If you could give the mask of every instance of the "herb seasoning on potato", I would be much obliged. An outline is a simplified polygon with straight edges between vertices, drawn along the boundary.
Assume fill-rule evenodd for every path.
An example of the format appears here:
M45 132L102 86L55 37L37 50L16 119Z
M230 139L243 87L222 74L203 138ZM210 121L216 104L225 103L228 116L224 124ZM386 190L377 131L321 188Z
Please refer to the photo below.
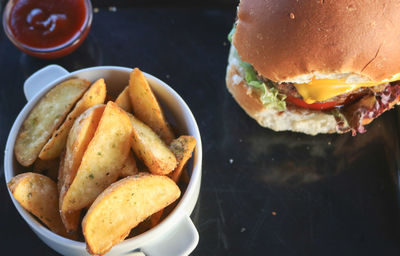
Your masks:
M14 150L17 161L23 166L31 166L36 173L28 172L15 176L8 184L10 190L17 201L52 231L67 238L76 240L81 229L89 252L93 254L102 255L127 237L132 229L143 223L152 223L141 230L143 232L156 225L162 220L161 215L166 206L172 209L182 193L177 185L185 165L191 156L197 142L193 137L184 135L176 138L164 115L160 105L143 73L137 68L131 72L129 83L115 100L107 92L104 79L99 79L89 87L90 82L82 79L70 79L52 88L35 106L24 122L17 137ZM103 102L110 99L106 105ZM51 178L41 174L48 174Z

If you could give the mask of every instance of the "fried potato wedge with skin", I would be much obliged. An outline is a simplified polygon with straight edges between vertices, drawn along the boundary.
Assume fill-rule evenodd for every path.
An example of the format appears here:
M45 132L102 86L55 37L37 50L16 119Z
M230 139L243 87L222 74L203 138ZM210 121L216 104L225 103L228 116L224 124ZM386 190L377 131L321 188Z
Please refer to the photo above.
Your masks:
M128 157L124 163L120 173L120 177L122 177L122 178L138 174L138 172L139 172L137 167L135 158L131 150L128 156Z
M142 173L138 175L128 177L116 182L106 189L96 200L89 209L82 222L82 229L87 244L87 248L90 253L98 255L102 255L111 249L111 247L123 241L131 229L135 227L149 216L170 204L180 197L180 192L179 187L168 177Z
M151 128L146 125L140 121L132 115L129 115L130 119L133 129L131 140L132 149L139 158L143 160L144 163L148 168L151 173L161 175L165 175L169 173L174 170L177 165L176 159L174 155L166 145Z
M53 133L51 137L39 154L39 158L44 159L52 159L58 157L63 149L65 148L66 143L69 132L74 122L84 111L93 106L99 104L103 104L106 96L106 87L104 79L99 79L90 86L90 87L82 97L76 104L74 108L68 115L62 125L55 131Z
M80 222L80 215L81 211L80 210L75 212L62 212L61 210L59 211L62 222L67 232L67 233L76 235L77 237L77 232ZM57 186L59 194L59 209L61 209L61 204L62 200L61 199L62 194L61 192L64 181L65 154L66 154L64 149L60 157L60 161Z
M129 95L129 86L126 86L125 88L119 95L115 101L116 104L127 112L130 113L132 112L132 108Z
M187 162L191 157L194 149L196 145L196 140L193 136L183 135L176 139L171 143L169 147L174 154L178 162L178 166L175 168L173 172L169 174L169 177L176 183L178 183L182 173L182 171L184 167Z
M129 94L133 111L136 117L151 128L168 144L175 138L174 134L171 128L167 122L165 118L162 110L146 79L143 73L136 67L130 74L129 87Z
M146 219L134 228L130 234L133 235L130 237L133 237L141 234L151 229L151 225L150 218L146 218ZM154 215L153 213L152 217Z
M79 226L80 216L80 212L82 211L72 212L63 212L59 210L60 215L63 224L68 234L77 234L76 232ZM64 182L65 150L62 151L60 158L60 162L57 187L59 194L59 208L60 210L61 209L61 205L62 199L61 201L62 192L61 194L63 184Z
M162 215L163 213L163 209L153 214L150 218L150 228L152 228L156 226L161 220Z
M57 182L57 186L59 194L60 194L62 187L62 186L64 182L64 174L65 156L65 150L63 150L60 156L58 172Z
M68 234L77 234L79 228L81 212L83 211L79 210L78 211L66 212L60 212L60 216L66 230Z
M43 175L31 172L27 172L13 177L8 184L10 190L14 197L26 210L30 212L38 218L52 231L62 236L67 236L66 232L58 211L58 197L57 186L55 182L49 178Z
M58 185L60 190L59 202L61 219L68 233L76 233L79 227L81 210L73 211L62 211L62 206L65 194L70 186L75 177L85 151L89 143L93 137L105 107L104 103L99 105L96 105L88 109L76 119L69 133L66 146L64 161L61 162Z
M190 181L190 178L186 168L184 168L182 172L181 177L179 182L180 186L182 186L187 187Z
M59 170L60 159L58 158L47 160L43 160L39 158L37 158L33 165L33 172L41 174L50 177L53 181L57 181L58 174Z
M52 133L58 128L74 105L84 93L90 85L89 81L81 79L71 79L57 85L46 94L31 111L23 123L16 139L14 150L17 161L24 166L31 166L37 158L40 152L49 139Z
M71 185L64 196L61 211L76 211L90 205L96 198L99 194L119 177L121 169L128 156L130 149L130 140L132 129L129 118L126 112L120 108L114 103L109 101L104 111L92 140L90 142L82 158L82 160L76 175Z
M75 177L82 160L84 154L87 148L95 133L105 108L105 104L99 104L101 105L96 105L90 108L80 115L75 121L69 133L67 141L66 148L65 159L62 166L62 170L61 179L58 180L61 184L60 197L60 202L62 202L65 194L73 181Z
M184 135L174 140L173 140L169 147L174 154L178 162L178 166L168 176L176 183L178 183L182 173L184 167L187 162L191 157L196 144L196 139L191 136ZM150 221L152 227L156 226L160 221L163 213L163 209L151 216Z

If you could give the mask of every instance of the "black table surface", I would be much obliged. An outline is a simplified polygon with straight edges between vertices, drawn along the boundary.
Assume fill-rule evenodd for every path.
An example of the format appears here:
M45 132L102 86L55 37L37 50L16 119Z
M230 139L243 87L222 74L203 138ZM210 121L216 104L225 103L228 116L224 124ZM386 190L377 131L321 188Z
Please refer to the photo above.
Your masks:
M277 133L261 127L240 108L225 88L225 75L229 45L226 37L232 26L236 12L235 3L221 0L182 5L174 4L167 6L161 0L150 6L147 1L135 1L134 5L128 1L112 1L113 8L109 8L111 1L99 1L94 3L96 10L90 35L81 47L70 56L56 60L48 61L32 58L18 51L6 37L3 31L0 32L0 148L4 149L9 131L16 117L26 102L22 88L24 80L41 67L54 63L61 65L70 71L92 66L109 65L137 67L165 81L179 93L191 108L200 128L204 149L202 185L199 200L191 217L199 231L200 241L193 255L400 255L399 203L398 190L399 146L399 114L397 110L386 113L367 127L369 132L353 137L349 134L308 136L289 132ZM41 242L19 215L11 202L1 169L0 176L3 183L0 187L0 255L58 255Z

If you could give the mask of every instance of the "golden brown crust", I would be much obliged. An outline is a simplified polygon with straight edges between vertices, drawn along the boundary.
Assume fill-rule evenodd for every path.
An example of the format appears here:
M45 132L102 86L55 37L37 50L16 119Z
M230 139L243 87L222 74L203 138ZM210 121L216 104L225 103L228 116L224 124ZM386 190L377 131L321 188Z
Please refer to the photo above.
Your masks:
M400 18L398 12L400 5L398 1L384 0L380 1L320 0L294 1L290 0L275 1L269 0L242 0L239 6L237 27L234 37L234 44L242 60L252 64L260 74L274 81L293 81L295 77L306 74L315 73L352 73L360 75L374 81L380 81L387 79L400 72L400 45L397 40L400 36Z

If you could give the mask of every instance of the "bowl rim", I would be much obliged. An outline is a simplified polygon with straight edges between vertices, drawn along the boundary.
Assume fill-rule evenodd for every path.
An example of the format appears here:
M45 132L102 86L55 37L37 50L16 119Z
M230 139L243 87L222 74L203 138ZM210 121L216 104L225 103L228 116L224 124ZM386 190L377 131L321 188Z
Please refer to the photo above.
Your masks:
M196 121L190 109L186 103L175 90L174 90L167 84L158 78L143 71L146 78L152 86L154 84L172 96L179 104L179 109L186 115L185 121L192 129L195 134L187 134L195 137L197 142L193 156L193 167L189 182L185 192L175 208L163 221L153 228L137 236L127 239L116 245L112 249L117 248L121 250L138 248L155 238L155 235L159 236L171 230L186 214L184 208L189 204L196 192L196 184L198 187L201 180L202 156L202 143L199 129ZM14 205L19 213L32 229L53 242L61 245L80 249L83 247L86 251L86 243L72 240L61 236L51 231L37 220L16 201L8 188L7 184L14 174L13 166L14 150L15 141L19 130L23 122L32 109L43 96L53 87L68 78L79 75L80 73L98 70L109 70L122 71L128 73L132 71L132 68L117 66L96 66L77 70L54 80L45 86L29 101L25 105L16 118L11 128L7 139L4 157L4 168L5 180L8 191Z

